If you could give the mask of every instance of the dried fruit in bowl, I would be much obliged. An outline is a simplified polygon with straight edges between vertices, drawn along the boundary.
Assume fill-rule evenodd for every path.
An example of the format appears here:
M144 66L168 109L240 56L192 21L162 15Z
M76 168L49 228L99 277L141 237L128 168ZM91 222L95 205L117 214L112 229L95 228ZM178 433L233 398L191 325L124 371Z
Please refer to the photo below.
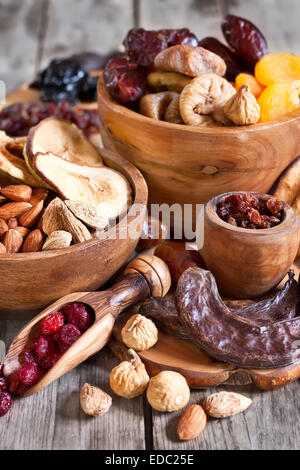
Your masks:
M203 74L211 73L215 73L222 76L226 73L226 65L223 59L217 55L201 47L195 47L187 45L176 45L178 46L173 46L159 53L155 58L154 64L157 69L166 72L175 72L192 77L196 77Z
M268 86L276 83L291 82L299 79L300 75L300 56L292 54L286 53L272 53L265 56L256 64L255 69L255 76L258 81L263 85Z
M261 31L251 22L243 18L232 15L227 15L222 24L222 30L225 38L229 45L239 56L247 64L251 67L254 67L257 62L268 52L267 47L267 43Z
M299 93L300 85L300 80L295 82L287 83L280 83L271 85L266 88L261 95L258 100L261 111L261 122L274 120L292 112L298 109L300 105Z
M144 75L139 67L135 62L131 62L124 58L118 58L116 59L110 59L105 68L103 74L104 82L111 96L119 102L125 104L136 102L144 93L146 84L146 80Z

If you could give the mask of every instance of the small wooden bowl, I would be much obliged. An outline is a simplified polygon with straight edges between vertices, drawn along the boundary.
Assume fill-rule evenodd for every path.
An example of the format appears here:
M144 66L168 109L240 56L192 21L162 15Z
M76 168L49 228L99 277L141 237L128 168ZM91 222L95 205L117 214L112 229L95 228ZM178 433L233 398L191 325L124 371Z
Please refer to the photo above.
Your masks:
M224 221L217 215L216 210L218 203L227 196L237 193L246 193L242 191L236 191L217 196L208 202L205 209L204 232L204 246L200 252L208 269L212 272L216 279L219 288L222 292L230 297L244 299L258 296L268 291L278 284L290 268L295 258L299 244L299 231L300 227L299 220L294 210L284 202L284 217L281 223L273 228L256 230L239 228L231 225ZM260 197L266 198L270 196L259 193L252 193Z
M105 239L101 240L95 238L89 241L74 245L69 248L45 252L3 255L0 256L0 319L6 318L13 319L27 319L61 297L69 293L95 290L104 284L128 259L137 244L146 212L148 191L146 183L140 172L126 160L119 156L105 150L100 154L104 157L105 164L123 173L127 178L133 190L134 203L139 205L141 211L135 215L130 215L115 227L108 230Z
M207 128L196 127L159 121L146 117L119 104L111 98L100 75L98 86L98 104L102 138L105 147L118 153L129 160L142 171L148 185L149 193L149 203L186 204L194 204L205 203L218 194L242 189L248 191L268 192L280 174L300 152L300 110L286 116L277 121L239 127Z

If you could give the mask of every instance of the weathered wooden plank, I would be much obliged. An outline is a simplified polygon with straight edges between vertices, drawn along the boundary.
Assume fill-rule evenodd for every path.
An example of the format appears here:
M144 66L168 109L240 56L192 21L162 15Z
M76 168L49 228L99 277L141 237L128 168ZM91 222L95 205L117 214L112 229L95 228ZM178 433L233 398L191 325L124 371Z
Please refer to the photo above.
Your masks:
M49 21L44 50L43 59L43 65L46 65L50 59L59 56L65 56L77 52L88 50L93 50L97 52L104 53L117 49L121 44L129 28L133 27L133 20L132 0L85 0L84 2L80 0L65 0L61 2L50 0Z
M247 18L256 24L262 30L268 41L270 51L275 52L291 52L296 54L300 54L300 32L298 19L299 15L300 4L298 0L285 0L284 2L280 0L266 0L262 1L258 0L239 1L235 0L225 0L229 13Z
M5 81L7 94L34 74L36 61L36 56L38 45L38 34L41 17L41 9L44 2L37 2L34 0L2 0L0 4L0 79Z
M262 450L273 449L299 449L300 445L299 437L300 425L299 384L295 382L283 388L272 391L260 391L253 385L249 385L240 387L234 386L227 387L223 386L219 388L192 392L191 403L201 403L204 397L221 390L235 391L243 394L253 399L254 403L250 408L243 413L227 419L217 419L209 418L207 426L201 435L192 441L180 442L176 434L176 428L181 412L168 414L153 412L153 440L155 449L179 450L194 450L198 449L205 450L249 450L258 449Z
M172 0L143 0L141 3L141 26L149 29L168 28L178 28L187 27L191 29L200 39L206 36L215 36L222 39L222 34L220 29L221 13L220 6L217 0L188 0L184 1Z
M95 418L87 416L81 410L79 400L79 390L85 382L96 384L111 394L108 378L110 370L119 362L107 348L71 372L32 397L16 400L10 413L0 420L0 449L83 449L103 449L107 450L126 449L145 449L144 439L145 433L143 415L143 401L142 397L132 400L123 399L113 394L113 404L109 412L105 415ZM13 321L1 321L0 326L0 339L8 344L24 323Z

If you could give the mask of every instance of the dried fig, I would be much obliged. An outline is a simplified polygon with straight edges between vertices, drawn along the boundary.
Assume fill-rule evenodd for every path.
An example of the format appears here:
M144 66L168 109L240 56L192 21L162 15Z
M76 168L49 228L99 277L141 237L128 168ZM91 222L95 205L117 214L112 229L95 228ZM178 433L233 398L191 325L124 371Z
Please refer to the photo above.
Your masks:
M214 73L204 74L193 79L183 90L180 96L180 113L183 120L186 124L194 126L205 125L211 126L215 124L214 120L223 124L228 124L231 122L224 116L224 106L231 97L236 94L236 91L232 85L225 79Z
M201 47L195 47L188 45L176 45L161 51L155 58L154 65L159 70L167 72L175 72L192 77L195 77L212 72L222 76L226 73L226 65L223 59L217 55Z
M153 72L147 75L147 83L153 88L158 90L156 91L161 91L166 89L169 91L175 91L180 93L183 89L191 80L191 78L181 74L173 72Z
M143 115L150 117L156 120L163 120L165 113L167 107L170 103L178 94L175 92L167 91L156 93L146 95L141 98L140 103L140 110Z
M173 123L182 124L183 122L180 112L179 101L180 103L180 94L172 99L170 103L167 107L166 109L164 119L165 117L165 121Z
M153 321L139 314L135 314L126 323L123 328L121 332L123 342L129 347L133 348L137 351L142 351L147 350L154 346L158 339L158 331Z
M227 118L231 120L234 124L239 125L248 125L256 123L260 117L260 108L258 104L254 95L252 94L248 85L243 85L236 94L231 97L225 105L224 109L224 113Z

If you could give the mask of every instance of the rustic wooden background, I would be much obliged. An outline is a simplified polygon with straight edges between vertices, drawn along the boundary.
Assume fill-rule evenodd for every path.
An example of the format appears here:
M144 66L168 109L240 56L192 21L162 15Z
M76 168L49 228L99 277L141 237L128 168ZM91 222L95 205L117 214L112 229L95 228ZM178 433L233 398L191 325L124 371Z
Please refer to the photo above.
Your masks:
M272 392L261 392L252 385L236 387L223 386L219 389L234 389L254 399L254 405L244 413L226 420L209 420L207 427L201 436L193 441L181 443L177 440L175 431L179 413L163 414L152 411L142 397L131 400L122 399L114 395L112 409L108 414L98 418L91 418L84 415L79 406L79 390L85 381L97 384L108 391L108 373L119 361L106 349L35 396L15 403L13 411L0 420L0 449L182 449L299 449L300 421L300 401L298 381ZM213 35L221 39L220 23L222 15L228 12L246 17L254 22L265 32L271 51L289 51L300 54L299 0L64 0L0 0L0 79L5 80L8 93L33 75L52 58L86 50L93 50L105 53L119 47L128 29L136 24L147 28L176 27L187 26L200 37ZM21 326L23 322L1 321L0 326L0 339L8 344ZM206 391L192 392L191 403L200 402L202 398L216 390Z

